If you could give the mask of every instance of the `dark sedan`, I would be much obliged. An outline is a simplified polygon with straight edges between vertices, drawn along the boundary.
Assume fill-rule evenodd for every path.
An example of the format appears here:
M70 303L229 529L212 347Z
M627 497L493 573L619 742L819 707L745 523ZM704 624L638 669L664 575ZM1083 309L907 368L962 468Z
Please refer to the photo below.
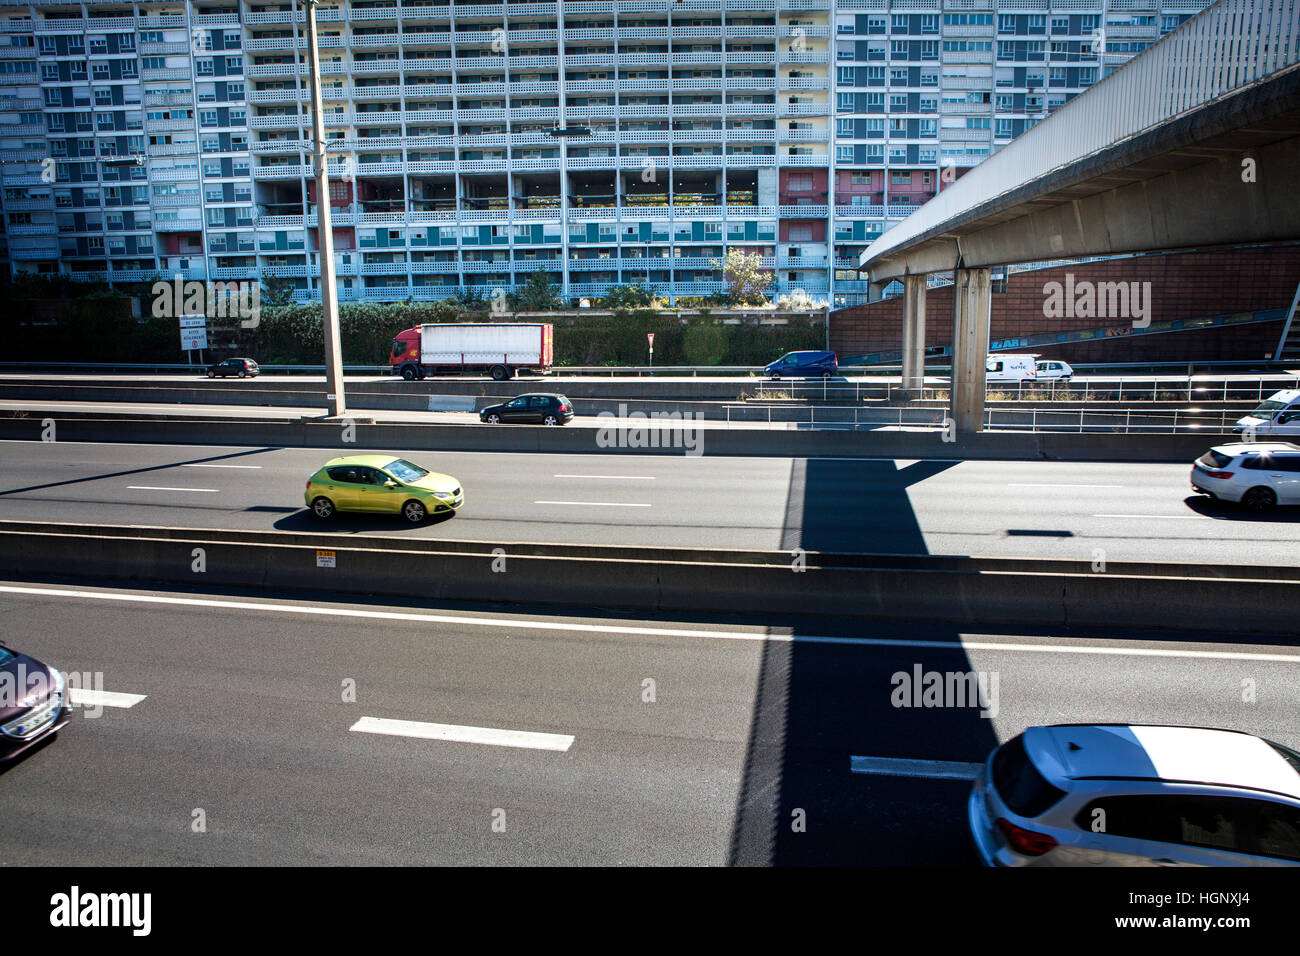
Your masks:
M70 721L70 706L65 678L60 672L31 657L14 651L0 643L0 762L7 761L54 734Z
M480 421L489 424L512 423L523 423L549 425L561 425L569 423L574 417L573 406L566 396L551 394L524 394L504 403L486 407L479 412Z
M258 364L253 359L236 357L227 359L209 366L206 373L208 378L235 376L240 378L251 377L256 377L260 371Z

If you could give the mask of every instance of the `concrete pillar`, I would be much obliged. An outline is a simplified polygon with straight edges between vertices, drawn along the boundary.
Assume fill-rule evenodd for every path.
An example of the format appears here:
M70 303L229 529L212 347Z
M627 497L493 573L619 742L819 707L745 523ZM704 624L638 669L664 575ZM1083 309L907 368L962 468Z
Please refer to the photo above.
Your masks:
M991 278L989 269L957 269L954 273L954 320L950 414L958 433L977 432L983 429L986 392L986 367L990 328L991 298Z
M926 332L926 274L906 276L904 280L902 367L902 390L910 397L918 396L923 385Z

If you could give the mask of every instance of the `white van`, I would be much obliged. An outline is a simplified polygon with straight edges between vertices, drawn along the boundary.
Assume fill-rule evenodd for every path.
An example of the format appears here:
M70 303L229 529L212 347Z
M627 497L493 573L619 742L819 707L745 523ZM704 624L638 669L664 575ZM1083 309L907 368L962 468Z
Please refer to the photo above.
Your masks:
M1036 381L1038 377L1037 354L1018 354L998 353L988 356L986 367L988 383Z
M1244 433L1251 432L1255 435L1300 435L1300 390L1282 390L1273 394L1248 415L1238 420L1232 430Z

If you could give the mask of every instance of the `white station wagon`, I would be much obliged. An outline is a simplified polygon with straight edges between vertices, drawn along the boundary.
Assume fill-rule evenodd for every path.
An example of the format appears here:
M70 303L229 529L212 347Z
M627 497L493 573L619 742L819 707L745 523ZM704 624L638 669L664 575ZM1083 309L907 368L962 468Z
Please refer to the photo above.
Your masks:
M1247 733L1209 728L1130 725L1057 725L1031 727L994 750L976 779L968 803L969 824L977 853L987 866L1300 866L1300 753Z

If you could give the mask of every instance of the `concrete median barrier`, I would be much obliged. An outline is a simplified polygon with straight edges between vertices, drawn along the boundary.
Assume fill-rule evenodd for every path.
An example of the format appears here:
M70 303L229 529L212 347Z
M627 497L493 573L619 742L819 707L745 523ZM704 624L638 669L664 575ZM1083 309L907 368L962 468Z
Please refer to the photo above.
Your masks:
M643 613L740 613L951 621L963 625L1001 624L1040 627L1120 626L1276 633L1292 630L1300 583L1293 569L1148 566L1113 566L1107 573L1090 573L1072 562L875 555L806 555L802 571L796 571L789 552L720 552L707 550L492 544L485 542L403 542L308 535L0 522L0 573L29 579L70 578L137 587L151 583L340 595L364 594L442 602L481 602L625 609Z
M686 455L682 442L663 447L601 444L601 427L488 426L469 421L457 424L357 423L349 434L338 423L274 419L206 418L27 412L0 412L0 439L40 441L47 422L53 422L58 441L241 446L304 447L355 450L359 448L474 452ZM818 458L1024 460L1190 463L1210 446L1232 440L1226 436L1196 435L1033 434L1020 432L985 432L961 436L952 442L943 442L941 433L818 429L702 428L697 448L705 456Z

